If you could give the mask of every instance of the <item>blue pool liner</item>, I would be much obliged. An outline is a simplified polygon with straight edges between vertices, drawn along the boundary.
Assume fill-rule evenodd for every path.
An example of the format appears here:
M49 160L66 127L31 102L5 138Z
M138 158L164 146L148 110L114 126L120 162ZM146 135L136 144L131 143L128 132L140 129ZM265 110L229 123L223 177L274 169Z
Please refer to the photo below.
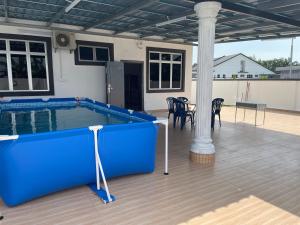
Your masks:
M55 192L82 185L88 185L95 184L96 180L94 145L94 140L93 133L87 128L80 128L60 131L20 135L16 140L0 141L0 195L5 204L9 206L15 206L23 203ZM98 137L99 153L106 178L109 179L116 177L137 174L154 172L155 166L156 144L157 138L158 126L152 123L155 117L141 113L132 112L132 114L127 110L116 107L112 107L108 108L106 104L101 104L89 99L82 99L78 101L84 104L89 104L96 108L101 107L124 116L133 116L144 121L138 123L105 125L98 133ZM32 99L28 100L14 100L9 103L5 102L0 102L0 110L9 107L21 108L19 104L45 104L45 100L38 99L35 103ZM76 98L67 98L60 101L56 99L46 101L47 106L58 103L78 102ZM97 192L99 197L103 198L103 191Z

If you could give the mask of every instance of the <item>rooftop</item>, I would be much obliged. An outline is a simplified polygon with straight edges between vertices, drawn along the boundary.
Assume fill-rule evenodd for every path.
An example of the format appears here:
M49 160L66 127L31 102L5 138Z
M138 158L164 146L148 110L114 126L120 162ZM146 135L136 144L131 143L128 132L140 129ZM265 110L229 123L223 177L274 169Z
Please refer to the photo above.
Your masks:
M285 66L287 67L278 67L277 66L276 71L280 72L278 71L289 71L291 67L289 66ZM292 70L300 70L300 65L296 65L298 66L292 66Z
M223 63L224 62L233 58L239 55L244 55L241 53L237 53L239 54L235 54L224 56L217 58L214 59L214 66L216 66Z
M238 54L233 54L225 56L226 55L216 58L214 58L214 66L216 66L223 63L224 62L229 60L235 57L240 55L245 57L252 61L256 62L258 65L259 63L247 56L241 53L236 53ZM194 65L193 63L193 70L196 70L196 64L197 66L196 62ZM278 68L282 68L281 67L278 67ZM286 67L282 67L283 68L284 68Z
M50 29L61 29L85 33L122 37L134 37L144 39L158 39L169 42L174 41L189 43L190 44L197 41L197 18L193 9L195 4L204 0L122 0L76 0L72 1L58 0L49 0L45 1L35 0L2 0L0 3L1 8L0 13L1 19L0 24L43 28ZM293 0L286 1L276 0L242 0L238 1L232 0L218 0L222 5L222 9L218 16L216 31L216 42L228 42L248 40L292 37L300 35L300 2ZM61 24L68 25L67 27L62 27Z
M75 224L176 224L184 225L201 224L246 224L275 224L300 224L300 218L300 176L300 153L299 149L300 141L300 114L277 111L267 111L265 126L253 127L253 114L247 111L247 120L243 123L234 124L234 107L224 107L222 113L223 125L220 129L217 124L213 136L216 147L216 161L214 167L203 167L188 160L188 155L194 132L189 126L181 132L179 128L173 129L170 125L170 176L163 176L163 154L164 134L160 132L158 144L158 150L156 171L152 174L131 176L110 180L109 184L111 191L117 198L115 202L105 205L85 186L57 193L14 208L8 208L0 202L0 211L5 217L3 224L10 225L33 224L58 224L62 225ZM158 116L165 116L165 113L159 113Z
M235 57L236 56L243 54L241 53L237 53L239 54L234 54L226 56L218 57L219 58L214 58L214 66L218 65L230 59ZM197 69L197 63L194 63L193 66L193 71L196 71Z

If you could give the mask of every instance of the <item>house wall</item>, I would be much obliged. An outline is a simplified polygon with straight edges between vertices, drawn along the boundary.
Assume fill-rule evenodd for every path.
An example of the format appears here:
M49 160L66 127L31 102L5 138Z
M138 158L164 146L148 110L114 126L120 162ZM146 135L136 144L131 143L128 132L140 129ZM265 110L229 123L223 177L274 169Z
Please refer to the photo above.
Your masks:
M296 69L292 70L292 74L291 75L289 70L284 70L279 72L280 76L280 79L300 79L300 69L299 69L294 70Z
M191 94L192 70L192 46L186 45L148 41L143 41L142 45L138 47L137 40L81 34L75 34L76 39L79 40L99 42L106 42L114 44L114 60L117 61L123 60L144 61L144 109L149 110L166 109L167 107L165 99L169 96L175 96L173 97L184 96L190 98ZM83 97L88 97L102 102L106 102L105 73L105 66L91 66L75 65L74 58L74 53L68 52L70 51L58 49L55 53L53 49L53 65L55 97L72 97L76 96ZM159 93L146 93L146 47L151 47L177 49L186 50L185 80L185 87L183 92ZM28 35L43 36L51 37L51 32L47 30L26 28L9 26L0 26L0 33L4 33ZM45 98L49 96L41 96Z
M217 80L217 75L220 74L220 79L223 79L223 74L227 75L226 76L226 79L231 79L233 74L244 74L246 79L247 78L246 74L252 74L254 79L259 77L259 75L263 74L273 74L273 72L260 65L257 63L242 55L238 55L238 56L232 58L214 67L214 76ZM245 62L245 73L240 73L241 69L241 61L244 60ZM255 77L255 75L258 75L258 77Z
M236 101L244 100L245 98L247 87L247 83L251 84L250 85L248 97L248 101L252 101L266 103L268 108L272 108L285 110L300 111L300 81L294 80L240 80L214 80L213 83L213 98L220 97L224 98L226 105L235 105ZM191 101L195 103L196 99L196 81L192 81L192 92Z

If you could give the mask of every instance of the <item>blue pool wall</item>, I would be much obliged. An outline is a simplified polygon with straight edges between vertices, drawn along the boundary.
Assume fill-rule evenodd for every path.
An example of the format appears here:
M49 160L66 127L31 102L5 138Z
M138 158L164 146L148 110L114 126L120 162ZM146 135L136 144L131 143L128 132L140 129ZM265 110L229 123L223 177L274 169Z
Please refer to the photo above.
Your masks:
M0 141L0 195L7 206L15 206L31 200L45 195L77 186L90 184L96 182L95 168L94 139L92 131L87 128L21 135L16 140L4 141ZM155 167L156 143L158 130L158 126L152 123L156 118L146 114L134 112L131 114L126 110L116 107L108 106L102 103L88 99L84 99L85 102L91 104L95 107L99 106L137 117L146 121L137 123L112 125L104 125L102 130L98 134L99 153L105 174L108 179L121 176L144 173L150 173L154 171ZM72 98L70 99L49 99L47 102L64 102L71 101L78 102ZM14 100L10 103L36 103L37 101L31 100ZM41 99L40 103L46 102L45 101Z

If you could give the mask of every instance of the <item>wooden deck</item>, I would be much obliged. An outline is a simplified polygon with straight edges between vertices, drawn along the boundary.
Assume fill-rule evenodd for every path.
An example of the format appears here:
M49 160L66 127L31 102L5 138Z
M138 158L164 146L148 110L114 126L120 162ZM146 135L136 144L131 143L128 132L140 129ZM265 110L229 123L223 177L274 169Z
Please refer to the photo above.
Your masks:
M176 224L184 225L213 224L282 224L287 225L300 224L300 114L268 112L265 127L255 127L250 123L253 115L249 113L246 123L232 123L234 119L234 108L224 108L223 115L223 125L220 129L217 124L213 137L216 147L216 161L214 167L206 168L190 162L188 158L188 154L193 136L193 132L189 126L183 130L170 128L170 176L163 176L163 143L164 133L160 132L158 147L157 166L155 173L151 174L125 177L109 181L110 190L117 198L117 202L105 205L86 187L80 187L48 196L14 208L8 208L0 202L0 211L6 217L0 224L29 225L59 224L64 225L84 224L88 225L95 224L111 225Z

